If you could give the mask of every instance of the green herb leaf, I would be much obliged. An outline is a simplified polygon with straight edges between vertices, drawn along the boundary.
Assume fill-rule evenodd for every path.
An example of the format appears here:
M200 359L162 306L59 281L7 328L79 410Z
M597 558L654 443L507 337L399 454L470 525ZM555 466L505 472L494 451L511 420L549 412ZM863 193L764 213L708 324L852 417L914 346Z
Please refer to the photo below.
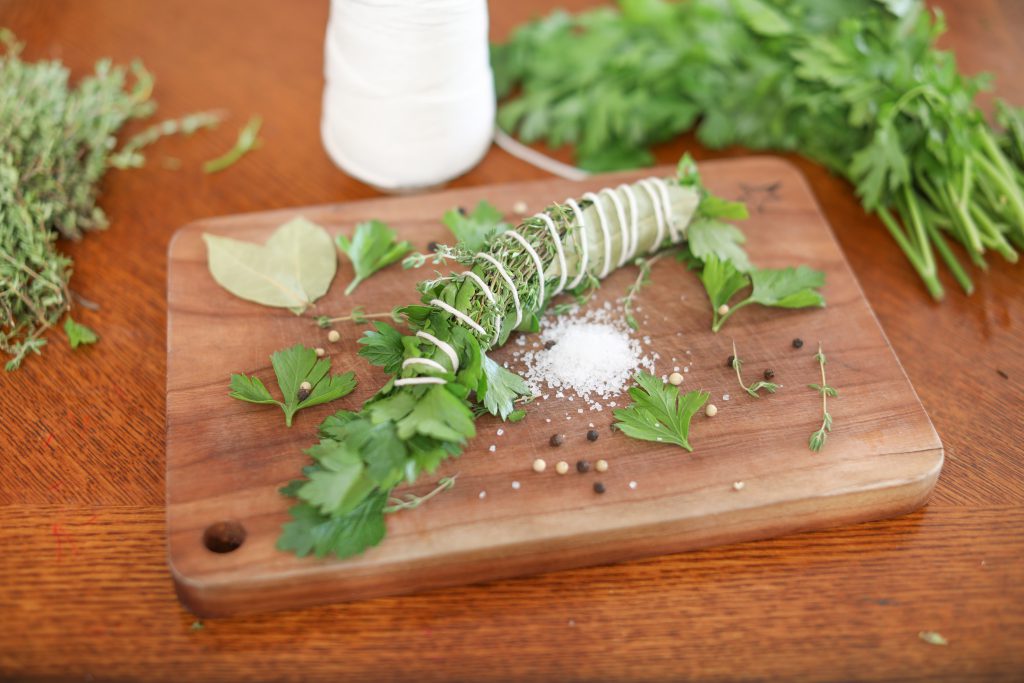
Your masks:
M384 537L386 530L383 511L386 504L388 495L386 491L376 491L371 493L351 511L346 514L330 516L324 514L314 505L303 503L293 506L290 510L293 520L285 524L277 545L278 549L292 552L301 557L312 553L320 558L332 553L340 559L358 554L370 547L377 545Z
M804 266L795 268L773 269L758 269L750 272L753 288L750 300L761 305L788 308L800 308L812 306L824 307L824 297L816 290L824 285L824 273Z
M473 211L465 216L459 209L451 209L444 214L442 221L451 231L455 237L458 244L470 251L476 252L482 249L491 238L511 228L509 223L504 222L502 212L485 200L481 200Z
M733 5L739 15L754 32L764 36L772 37L785 35L793 31L793 27L787 18L768 4L759 0L732 0Z
M345 294L350 294L364 280L379 270L399 260L413 248L409 241L395 242L396 233L386 224L378 220L360 222L356 227L354 235L351 241L342 234L337 237L338 248L352 261L356 276L346 289Z
M99 340L95 332L86 326L76 322L69 316L65 319L64 329L68 337L69 343L72 348L76 348L81 345L88 344L92 344Z
M203 238L207 245L209 270L217 283L236 296L268 306L288 308L300 313L326 293L336 272L337 260L328 234L323 228L303 218L296 218L278 228L263 245L251 243L204 233Z
M315 451L318 467L308 474L309 481L298 489L297 497L317 507L324 515L344 515L354 509L374 487L374 483L364 472L365 467L361 458L347 446L330 440L308 451L312 455Z
M433 385L419 400L415 401L411 411L397 423L397 433L400 439L408 439L415 434L431 437L445 442L462 443L476 435L472 413L465 403L450 392L446 385Z
M736 220L743 220L749 218L749 212L744 202L726 200L715 195L705 192L698 207L698 213L700 217L711 219ZM738 240L742 243L746 240Z
M355 388L356 382L353 372L329 376L330 360L325 358L318 360L314 349L298 345L275 353L270 357L284 401L276 401L259 378L240 374L232 374L230 397L253 403L265 404L274 403L280 406L285 413L286 425L290 427L295 413L299 410L321 404L345 396ZM304 395L300 387L304 381L311 385L308 395Z
M483 373L478 391L488 412L505 420L509 418L514 409L514 403L517 398L530 395L531 391L525 381L519 375L509 371L485 355L482 358Z
M741 273L729 260L722 260L712 252L707 255L700 279L707 293L713 309L717 316L717 309L728 302L735 294L750 285L749 277Z
M732 225L712 219L700 219L692 223L687 229L688 245L691 253L696 257L704 261L713 255L723 262L728 262L737 270L741 272L749 272L752 268L748 257L742 246L747 240L739 229Z
M633 438L643 440L675 444L689 451L693 450L688 439L691 419L706 402L710 394L702 391L692 391L682 395L675 386L665 384L659 378L641 371L635 378L638 386L631 387L628 393L635 402L626 408L615 410L614 415L617 421L614 426Z
M404 349L402 341L402 335L393 327L386 323L375 322L376 331L366 330L357 342L363 347L358 351L358 355L362 356L373 364L382 368L389 374L396 374L401 367L404 357Z
M234 164L246 154L259 146L258 134L262 123L261 116L253 116L240 131L235 146L222 156L204 163L203 168L204 172L208 174L218 172L226 169Z
M241 374L232 374L230 382L231 396L238 399L252 403L263 404L273 404L282 405L279 401L275 400L269 391L258 377Z

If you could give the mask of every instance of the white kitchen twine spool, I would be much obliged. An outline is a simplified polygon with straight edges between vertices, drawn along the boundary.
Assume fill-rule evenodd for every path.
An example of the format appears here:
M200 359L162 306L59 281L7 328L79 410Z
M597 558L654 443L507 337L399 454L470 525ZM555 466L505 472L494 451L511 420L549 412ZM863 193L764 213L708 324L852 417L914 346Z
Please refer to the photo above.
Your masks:
M444 183L472 168L486 152L494 135L495 98L488 46L488 20L486 0L333 0L325 41L325 82L321 128L323 144L334 162L350 175L388 192L419 190Z

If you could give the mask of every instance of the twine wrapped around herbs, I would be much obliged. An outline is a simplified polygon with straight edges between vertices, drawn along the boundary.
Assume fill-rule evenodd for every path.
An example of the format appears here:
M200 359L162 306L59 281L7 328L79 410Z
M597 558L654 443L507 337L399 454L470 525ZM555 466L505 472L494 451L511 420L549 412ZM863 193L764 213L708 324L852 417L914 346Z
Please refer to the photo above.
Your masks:
M706 195L690 157L683 157L679 179L649 179L550 206L512 230L493 236L479 253L457 247L440 247L437 262L453 260L469 270L419 283L421 303L399 309L413 333L405 336L384 322L362 337L360 354L389 373L392 379L357 412L340 411L320 424L321 442L306 451L315 462L303 470L305 478L291 482L281 492L297 499L277 547L299 554L350 556L379 543L386 533L385 513L400 508L389 492L402 481L413 482L424 472L432 472L445 458L459 455L468 439L475 435L474 417L486 412L512 422L524 415L515 405L530 398L525 380L491 360L485 352L504 343L513 331L537 331L541 315L557 292L581 293L623 263L685 240L687 229Z

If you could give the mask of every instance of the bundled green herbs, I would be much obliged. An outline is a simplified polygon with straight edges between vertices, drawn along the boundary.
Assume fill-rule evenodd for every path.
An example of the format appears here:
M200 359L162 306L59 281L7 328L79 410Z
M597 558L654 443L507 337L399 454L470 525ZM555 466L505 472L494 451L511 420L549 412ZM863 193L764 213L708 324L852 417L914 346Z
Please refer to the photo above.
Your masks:
M866 209L877 212L935 298L943 296L936 263L942 259L967 293L974 286L947 241L950 237L963 245L969 259L983 269L990 250L1013 262L1024 245L1024 116L1020 110L999 102L994 129L973 102L986 79L961 76L951 53L935 50L935 41L945 28L941 14L930 15L918 0L686 0L675 4L659 0L621 0L619 9L603 8L575 15L559 12L521 27L506 44L494 46L492 58L499 94L508 98L499 111L499 125L528 142L543 139L551 145L575 144L579 165L596 172L652 163L648 147L697 125L698 139L714 149L737 143L758 149L794 150L809 156L854 183Z
M95 72L71 88L67 69L57 61L23 62L20 57L21 48L7 29L0 29L0 349L12 356L5 368L15 370L29 352L39 353L46 342L42 335L60 320L71 304L68 285L73 263L55 247L58 236L77 240L86 231L106 227L105 213L96 204L99 182L109 167L132 167L142 165L141 148L163 135L214 125L220 118L212 114L198 114L150 128L115 152L116 134L127 121L151 115L156 105L151 101L152 77L138 62L125 69L104 60L97 63Z

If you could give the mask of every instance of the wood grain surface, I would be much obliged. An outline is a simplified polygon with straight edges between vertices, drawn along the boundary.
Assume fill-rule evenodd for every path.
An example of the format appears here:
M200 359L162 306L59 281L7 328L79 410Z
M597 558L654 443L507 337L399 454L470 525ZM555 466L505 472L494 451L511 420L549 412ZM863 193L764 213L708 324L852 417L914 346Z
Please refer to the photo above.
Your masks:
M424 496L439 476L459 476L454 489L421 508L388 517L388 536L380 546L345 561L298 558L274 549L289 504L276 490L299 473L319 419L342 407L357 410L388 378L356 354L361 326L337 325L346 339L333 345L311 319L240 300L219 287L207 270L205 232L263 244L281 223L299 215L349 236L355 223L377 217L420 248L451 235L435 218L454 206L472 207L485 197L510 217L517 201L537 209L556 200L653 175L672 176L673 166L591 178L579 183L555 179L201 220L176 232L169 251L168 322L167 494L169 557L180 599L200 616L221 616L404 593L630 559L904 514L922 505L937 480L943 459L941 444L863 296L805 181L790 163L770 156L706 162L701 170L705 184L717 195L735 200L759 191L744 226L750 258L761 267L809 266L825 272L827 308L796 311L750 310L717 335L710 331L707 299L696 277L671 259L654 266L651 284L636 298L644 353L660 355L654 373L662 376L686 365L684 390L707 389L720 414L694 419L691 455L672 445L636 441L611 430L612 411L590 411L571 391L528 405L526 420L511 425L483 416L463 455L411 488ZM273 387L269 355L298 343L326 348L335 371L354 369L361 386L345 400L316 408L286 431L279 410L242 403L226 396L227 367L256 374ZM344 258L335 284L317 304L317 313L343 314L356 305L379 311L415 301L415 283L430 273L393 267L366 281L351 297L342 291L354 273ZM837 424L822 455L809 452L806 438L821 423L821 398L805 384L820 380L814 340L822 340L829 354L829 383L843 389L830 408ZM782 387L778 395L756 400L745 395L725 362L735 339L750 382L769 366ZM634 266L611 273L588 308L615 305L637 274ZM553 471L555 459L607 459L610 471L562 477ZM492 357L517 369L516 350L537 347L537 335L516 335ZM208 549L209 534L217 541L227 532L244 541L231 551ZM552 458L552 468L541 474L531 471L535 458ZM552 433L566 433L566 444L558 450L547 444ZM808 338L805 348L793 349L793 337ZM608 488L603 496L591 489L597 480ZM588 426L604 436L588 443Z
M947 277L947 301L933 304L880 223L864 214L848 184L795 156L946 447L946 464L928 507L904 518L533 578L281 613L196 622L177 601L166 565L164 494L166 251L175 228L202 217L374 197L377 193L334 169L320 146L318 128L326 2L283 3L267 0L133 2L129 0L0 0L0 21L27 42L27 58L60 57L79 77L102 55L124 62L139 56L156 75L162 116L222 106L232 117L218 131L158 142L145 169L108 175L101 203L113 219L109 230L66 247L77 263L72 289L102 307L76 313L103 337L96 347L72 352L56 333L42 358L31 358L15 375L0 375L0 524L0 680L558 680L1019 680L1024 666L1024 450L1020 417L1024 396L1024 271L995 260L986 274L975 273L978 292L966 298ZM966 72L992 71L1001 96L1023 105L1024 6L1016 0L948 0L941 2L951 29L941 44L955 51ZM264 115L263 148L218 176L203 176L199 164L229 148L249 115ZM546 174L494 150L454 187L546 178ZM552 6L543 0L491 3L494 37ZM699 158L748 155L740 148L711 153L686 135L657 149L663 164L689 149ZM950 643L931 647L917 637L924 630L940 631ZM166 156L182 160L180 171L163 169Z

